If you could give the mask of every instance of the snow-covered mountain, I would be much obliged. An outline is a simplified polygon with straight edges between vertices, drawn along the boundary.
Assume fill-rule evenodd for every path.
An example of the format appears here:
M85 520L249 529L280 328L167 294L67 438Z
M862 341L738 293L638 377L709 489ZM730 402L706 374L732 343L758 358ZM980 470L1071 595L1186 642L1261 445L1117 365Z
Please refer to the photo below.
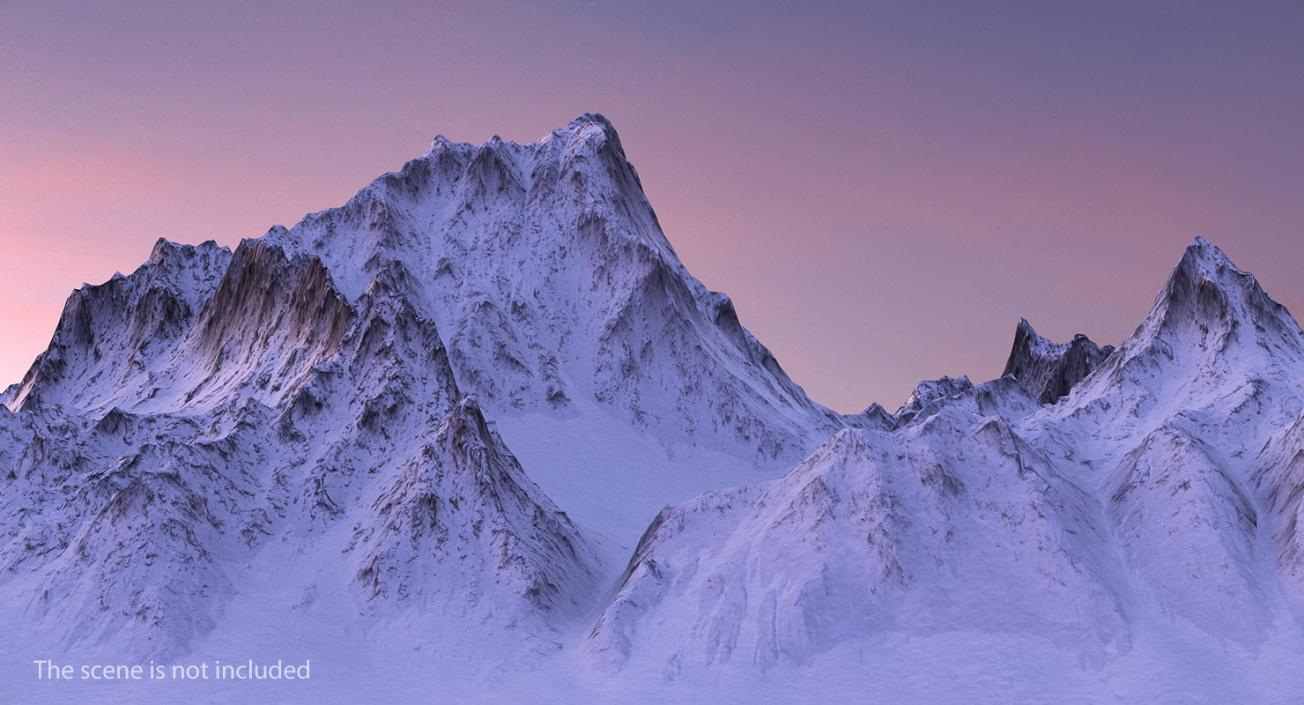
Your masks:
M1198 238L1187 250L1144 322L1116 351L1098 349L1083 337L1054 346L1020 323L1005 378L980 385L949 378L923 383L896 415L895 430L843 430L780 480L714 492L661 512L642 539L613 598L587 637L586 652L605 670L644 667L676 678L723 668L750 670L810 666L896 635L1006 635L1003 642L985 645L1015 664L1025 651L1052 648L1113 677L1130 661L1162 684L1181 660L1231 650L1227 662L1208 672L1236 682L1236 689L1202 693L1221 701L1228 691L1273 696L1272 682L1248 678L1238 654L1257 654L1300 639L1299 467L1304 335L1292 317L1210 243ZM886 654L868 668L926 668L928 659L960 660L946 650L923 657ZM1299 666L1276 676L1298 682Z
M776 474L845 422L806 397L763 346L742 327L727 296L708 291L683 268L665 239L613 128L602 116L588 115L528 146L494 139L479 148L438 138L426 154L370 184L347 204L227 248L159 243L139 270L71 295L48 349L5 397L2 504L7 516L0 552L9 593L25 605L23 618L58 645L119 644L140 655L183 655L216 626L269 544L292 544L299 556L336 555L346 570L292 576L305 595L345 594L360 614L417 610L509 623L526 637L544 635L591 611L655 506L717 486Z
M1002 378L976 384L966 377L922 381L894 414L875 403L861 414L840 416L810 400L740 322L728 296L710 291L687 272L666 240L610 122L587 114L533 144L492 140L478 147L437 138L425 154L366 186L349 202L228 248L159 242L141 268L70 296L48 349L0 399L0 597L5 663L30 664L31 650L137 660L309 656L327 668L308 690L276 691L287 702L422 701L436 683L458 701L830 700L851 693L917 701L1151 701L1174 693L1255 701L1304 683L1304 671L1290 655L1304 647L1304 547L1298 531L1304 484L1304 334L1288 313L1203 238L1189 247L1140 328L1116 349L1080 337L1055 345L1021 321ZM123 688L123 703L194 697L173 688ZM222 703L266 698L265 690L207 692ZM995 682L967 687L974 672Z

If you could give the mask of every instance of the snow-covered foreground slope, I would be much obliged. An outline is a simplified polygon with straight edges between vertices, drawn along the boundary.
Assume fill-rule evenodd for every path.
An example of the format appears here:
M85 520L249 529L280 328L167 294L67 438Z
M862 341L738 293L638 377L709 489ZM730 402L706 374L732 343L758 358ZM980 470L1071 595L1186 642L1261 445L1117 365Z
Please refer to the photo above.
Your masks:
M1057 346L1020 323L1004 378L975 385L966 377L924 381L898 410L840 416L811 401L739 322L728 297L708 290L682 267L662 232L610 123L588 114L531 145L493 140L479 147L437 139L426 154L372 183L347 204L228 248L159 243L139 271L73 292L48 349L0 400L0 676L22 702L807 702L1286 701L1303 683L1304 556L1298 529L1304 483L1300 375L1304 370L1304 338L1294 320L1208 242L1189 247L1146 320L1116 351L1080 337ZM125 663L313 659L313 679L299 683L53 683L34 680L32 658Z

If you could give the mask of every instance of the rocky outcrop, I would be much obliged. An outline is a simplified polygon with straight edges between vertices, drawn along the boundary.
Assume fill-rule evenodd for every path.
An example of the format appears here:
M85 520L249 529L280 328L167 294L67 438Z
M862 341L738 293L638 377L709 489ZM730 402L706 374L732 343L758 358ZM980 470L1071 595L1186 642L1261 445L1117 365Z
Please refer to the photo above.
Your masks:
M1002 375L1012 375L1040 403L1054 403L1068 394L1075 385L1098 367L1115 349L1111 346L1099 347L1083 334L1076 334L1069 343L1056 344L1038 335L1025 318L1017 326L1013 345Z

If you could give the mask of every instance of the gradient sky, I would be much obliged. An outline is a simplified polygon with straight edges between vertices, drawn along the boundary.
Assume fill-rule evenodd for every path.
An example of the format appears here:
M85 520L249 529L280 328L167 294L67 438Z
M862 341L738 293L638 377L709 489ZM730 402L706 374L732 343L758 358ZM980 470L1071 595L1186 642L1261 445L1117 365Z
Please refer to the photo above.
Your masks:
M847 412L877 401L894 408L919 379L949 374L985 379L999 374L1020 316L1055 339L1081 332L1114 344L1135 328L1187 242L1204 233L1297 314L1304 305L1304 3L823 3L605 2L339 3L317 2L161 3L0 1L0 381L16 381L47 341L69 290L139 266L155 238L230 243L343 201L372 178L421 153L436 133L479 144L494 134L533 141L584 111L601 111L615 123L672 244L706 286L731 293L742 319L815 399Z

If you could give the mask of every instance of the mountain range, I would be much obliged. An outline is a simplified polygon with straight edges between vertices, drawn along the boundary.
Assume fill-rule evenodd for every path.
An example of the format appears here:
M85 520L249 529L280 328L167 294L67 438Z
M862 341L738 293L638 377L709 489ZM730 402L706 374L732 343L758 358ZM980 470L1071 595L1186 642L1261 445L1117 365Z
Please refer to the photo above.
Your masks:
M894 413L875 403L861 414L840 415L811 400L740 321L728 296L708 289L687 271L664 235L611 123L589 113L532 144L492 139L479 147L437 138L424 154L366 186L346 204L228 247L158 242L141 268L70 295L48 348L0 399L0 647L26 702L164 702L203 687L207 701L572 702L865 702L1288 702L1304 683L1304 553L1298 528L1304 494L1304 333L1290 314L1203 237L1186 248L1141 325L1115 348L1079 336L1057 345L1020 320L1002 377L977 384L964 377L923 381ZM314 659L315 680L299 684L34 684L28 670L36 654L146 663L263 657Z

